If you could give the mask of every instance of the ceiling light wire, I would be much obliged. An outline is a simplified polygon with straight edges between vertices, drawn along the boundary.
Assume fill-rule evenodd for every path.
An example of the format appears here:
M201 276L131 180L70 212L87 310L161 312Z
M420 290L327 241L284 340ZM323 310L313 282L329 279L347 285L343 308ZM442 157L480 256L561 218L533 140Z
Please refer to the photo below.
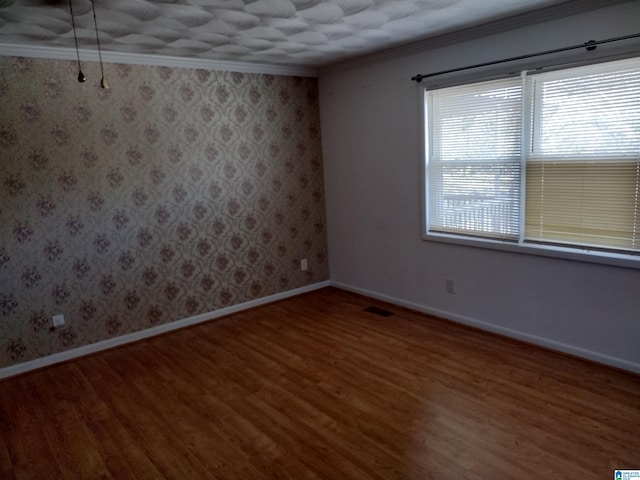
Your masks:
M85 82L86 78L84 74L81 69L81 63L79 53L78 41L77 36L72 4L72 0L69 0L69 6L71 17L73 32L76 50L77 55L78 71L78 78L77 76L79 82Z
M101 74L101 79L100 86L104 89L108 89L109 87L105 79L104 74L103 62L102 60L100 43L99 38L95 8L94 0L91 0L92 9L93 13L94 25L95 29L97 46L99 57L100 66Z

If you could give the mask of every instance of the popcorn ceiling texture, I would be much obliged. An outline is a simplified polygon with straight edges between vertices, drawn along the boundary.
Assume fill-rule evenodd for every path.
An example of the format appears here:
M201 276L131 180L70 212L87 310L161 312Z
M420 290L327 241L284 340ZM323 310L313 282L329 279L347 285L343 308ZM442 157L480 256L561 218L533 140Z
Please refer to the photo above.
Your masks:
M7 366L328 279L318 98L316 79L143 66L107 65L112 88L104 91L95 82L77 83L74 62L0 57L0 161L0 367ZM50 332L51 315L63 312L68 325ZM97 64L86 64L87 77L100 78ZM300 272L300 258L309 258L309 271Z
M360 55L415 40L559 3L558 0L246 0L186 0L178 2L159 0L95 0L101 46L107 51L247 62L311 67L324 65L352 56ZM0 44L12 44L75 48L68 2L0 0ZM72 0L80 48L96 49L96 41L90 0Z

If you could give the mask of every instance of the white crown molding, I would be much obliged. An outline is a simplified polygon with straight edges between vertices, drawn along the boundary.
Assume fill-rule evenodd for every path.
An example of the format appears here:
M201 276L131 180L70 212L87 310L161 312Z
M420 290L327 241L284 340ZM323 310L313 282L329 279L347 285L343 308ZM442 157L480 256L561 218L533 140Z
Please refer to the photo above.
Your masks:
M319 67L319 75L334 73L355 67L364 66L381 61L437 49L455 44L473 40L503 32L576 15L620 4L634 2L638 0L570 0L546 7L530 12L517 14L504 18L471 26L463 29L455 30L382 50L332 63Z
M149 55L108 51L102 51L102 58L104 63L113 63L169 67L191 69L198 69L284 76L317 77L317 72L314 68L280 65L272 65L253 63L182 57L177 57L157 55ZM58 47L49 47L8 44L0 44L0 56L28 57L63 60L77 60L77 55L74 49ZM96 62L100 60L97 50L89 50L81 49L79 52L81 60Z

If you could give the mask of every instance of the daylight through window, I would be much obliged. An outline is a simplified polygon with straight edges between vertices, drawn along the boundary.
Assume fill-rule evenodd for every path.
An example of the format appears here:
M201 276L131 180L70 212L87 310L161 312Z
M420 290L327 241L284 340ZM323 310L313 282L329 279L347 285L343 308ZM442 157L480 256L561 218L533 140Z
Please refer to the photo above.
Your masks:
M640 254L640 58L595 65L440 89L426 92L427 136L426 202L427 234L488 238L512 243Z

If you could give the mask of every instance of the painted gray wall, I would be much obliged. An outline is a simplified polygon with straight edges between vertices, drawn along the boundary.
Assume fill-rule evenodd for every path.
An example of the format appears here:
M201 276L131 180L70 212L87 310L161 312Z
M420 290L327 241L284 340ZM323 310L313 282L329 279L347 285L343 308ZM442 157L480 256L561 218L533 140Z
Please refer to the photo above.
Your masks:
M640 30L640 2L634 1L554 20L435 49L425 48L407 53L381 56L327 69L320 74L320 96L331 280L338 285L460 321L635 371L640 372L640 270L424 241L421 237L421 164L422 158L420 86L408 79L414 75L586 42L636 33ZM445 277L456 278L459 292L454 296L445 292ZM621 49L619 45L598 46L597 55L610 55ZM640 43L636 40L623 47L640 53Z

